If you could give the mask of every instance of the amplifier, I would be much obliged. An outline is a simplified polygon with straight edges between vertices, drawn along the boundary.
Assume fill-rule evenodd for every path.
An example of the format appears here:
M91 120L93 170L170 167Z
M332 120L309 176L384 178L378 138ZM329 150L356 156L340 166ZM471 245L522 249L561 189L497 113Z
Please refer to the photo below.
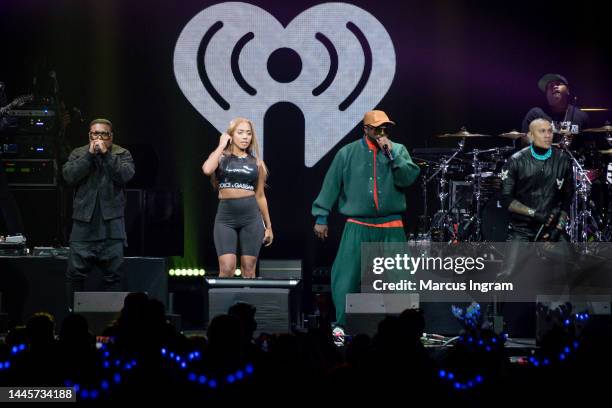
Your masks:
M7 111L7 116L20 117L51 117L55 116L55 111L48 109L16 109Z
M9 186L24 187L53 187L57 185L57 165L55 160L51 159L1 159L0 163L3 167L7 177Z
M57 136L53 134L14 134L3 132L0 135L0 153L1 157L7 159L30 158L55 158L54 147L55 140Z
M0 154L4 154L4 158L54 158L54 150L51 144L46 142L40 142L38 143L0 143Z
M18 244L14 243L10 243L0 242L0 256L23 256L28 254L28 250L25 243L20 243Z
M55 110L42 108L38 109L11 110L7 112L7 116L14 118L13 122L8 124L8 129L18 133L47 133L55 129L56 121L56 114Z

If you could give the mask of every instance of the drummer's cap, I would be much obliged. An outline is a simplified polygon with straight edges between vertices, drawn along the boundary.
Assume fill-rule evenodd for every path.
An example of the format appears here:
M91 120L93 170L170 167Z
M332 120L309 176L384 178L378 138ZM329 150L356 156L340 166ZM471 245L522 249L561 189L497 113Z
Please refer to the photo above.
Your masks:
M559 74L555 74L549 73L543 76L538 82L538 86L539 88L542 92L546 92L546 88L549 82L554 81L558 81L563 83L567 86L569 86L569 83L567 79L563 76Z
M387 114L384 111L376 110L366 112L364 116L363 121L364 126L368 126L377 127L381 125L386 123L394 125L396 124L388 118Z

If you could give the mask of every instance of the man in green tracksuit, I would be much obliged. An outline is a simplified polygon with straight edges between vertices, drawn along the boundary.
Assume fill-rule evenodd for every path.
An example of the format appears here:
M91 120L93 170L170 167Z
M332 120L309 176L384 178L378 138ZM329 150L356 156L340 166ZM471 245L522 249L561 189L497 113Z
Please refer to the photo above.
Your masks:
M339 199L338 208L340 213L349 217L346 223L336 258L332 268L332 295L336 310L337 325L345 324L345 299L347 293L355 293L360 291L361 268L361 242L406 242L401 215L406 209L406 202L403 190L414 182L420 171L418 166L414 164L405 146L390 141L387 136L389 127L394 124L383 111L374 110L366 113L363 120L364 130L364 137L345 146L338 151L325 177L322 188L312 207L312 213L316 218L314 230L318 238L325 239L328 233L327 218L335 202Z

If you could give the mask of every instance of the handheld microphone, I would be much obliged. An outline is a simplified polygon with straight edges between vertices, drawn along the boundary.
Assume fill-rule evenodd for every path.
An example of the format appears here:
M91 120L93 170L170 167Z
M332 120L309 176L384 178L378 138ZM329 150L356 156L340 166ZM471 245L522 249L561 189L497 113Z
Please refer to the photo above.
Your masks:
M100 153L100 149L98 145L95 145L94 147L94 151L96 154Z
M388 158L389 160L393 161L394 159L393 155L387 144L383 144L382 148L384 152L384 153Z

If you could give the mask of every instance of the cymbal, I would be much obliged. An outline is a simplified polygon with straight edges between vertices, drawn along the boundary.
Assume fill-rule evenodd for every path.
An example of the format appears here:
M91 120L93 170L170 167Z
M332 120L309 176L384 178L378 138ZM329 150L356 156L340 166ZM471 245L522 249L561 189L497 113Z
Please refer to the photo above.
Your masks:
M612 155L612 149L608 149L606 150L600 150L599 152L602 154L607 154Z
M441 135L436 136L439 138L462 138L483 137L490 137L490 135L471 133L464 129L463 129L458 132L454 133L448 133Z
M526 133L517 132L516 130L512 130L514 131L504 133L497 135L500 137L506 138L514 140L524 137L526 137Z
M612 125L607 125L597 128L595 128L583 129L582 132L597 133L612 133Z

